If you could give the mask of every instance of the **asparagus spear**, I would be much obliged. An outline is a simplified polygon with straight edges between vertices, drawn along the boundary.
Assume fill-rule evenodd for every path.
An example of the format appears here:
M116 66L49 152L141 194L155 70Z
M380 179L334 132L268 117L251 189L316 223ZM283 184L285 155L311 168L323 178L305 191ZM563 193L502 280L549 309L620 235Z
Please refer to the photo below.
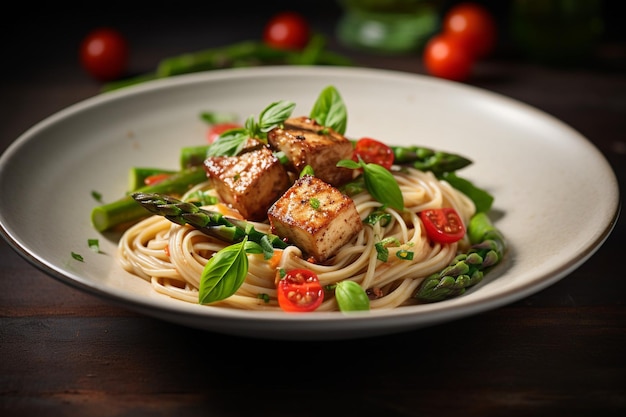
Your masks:
M322 34L314 34L306 47L301 51L284 50L271 47L260 41L244 41L221 47L213 48L166 58L159 62L154 72L104 84L101 91L105 92L151 80L200 71L239 67L288 64L295 65L326 65L349 66L354 65L351 60L339 54L325 50L326 40Z
M91 213L91 220L93 225L96 230L102 232L110 229L116 226L128 223L139 219L146 216L146 211L136 204L134 199L128 195L113 202L98 206L93 209ZM140 188L135 191L142 192L147 192L171 194L176 194L180 195L187 191L193 186L207 179L206 171L201 167L194 167L174 174L169 178L163 181L153 185Z
M134 191L145 186L144 181L149 177L160 174L166 174L173 175L177 171L170 170L166 170L161 168L147 167L133 167L129 170L128 185L128 191Z
M201 166L207 157L208 151L210 145L199 145L197 146L191 146L183 147L180 152L180 156L179 160L181 169L188 169L197 166Z
M163 216L174 223L182 225L188 224L208 235L230 243L236 243L242 241L247 236L249 240L261 244L265 241L275 248L284 249L289 245L275 235L261 232L255 229L251 223L243 220L227 217L218 212L203 209L192 203L182 201L167 195L155 193L136 192L131 195L134 200L140 204L138 207L142 207L151 213Z
M503 256L506 247L504 238L500 231L493 225L486 213L480 211L469 221L468 232L472 246L467 253L458 255L451 264L439 272L432 274L423 281L415 295L418 300L429 302L435 302L461 295L470 287L480 282L485 274L490 268L499 263Z
M424 171L432 171L437 177L447 172L452 172L470 165L472 161L460 155L418 146L390 146L394 152L394 163L401 165L405 165L410 164L417 169Z

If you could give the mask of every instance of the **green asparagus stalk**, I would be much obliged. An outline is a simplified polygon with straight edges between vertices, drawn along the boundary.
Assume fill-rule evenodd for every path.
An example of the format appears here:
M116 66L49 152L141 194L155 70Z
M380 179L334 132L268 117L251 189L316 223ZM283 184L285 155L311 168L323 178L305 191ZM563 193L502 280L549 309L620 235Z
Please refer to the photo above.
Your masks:
M223 68L227 68L246 63L249 66L259 65L265 62L277 62L285 59L289 53L288 51L272 48L260 42L250 41L245 41L224 47L214 48L167 58L161 61L158 65L156 72L157 76L162 78L186 73L202 71Z
M493 225L486 213L479 211L470 221L467 229L472 246L467 253L458 255L451 264L439 272L432 274L423 281L415 295L418 300L429 302L435 302L461 295L470 287L482 281L485 273L501 261L506 247L504 238L500 231Z
M153 214L160 215L177 224L183 225L187 224L210 236L214 237L229 243L236 243L241 241L247 236L249 240L263 245L265 241L275 248L284 249L289 245L275 235L261 232L255 229L251 223L243 220L227 217L218 212L203 209L192 203L182 201L164 194L138 192L132 194L132 198L139 203L138 207L142 208Z
M118 226L127 224L146 216L146 212L142 207L137 205L134 199L129 194L113 202L98 206L93 209L91 213L91 221L95 229L100 232L106 231ZM182 195L193 186L202 182L207 179L206 171L201 167L194 167L194 168L183 170L174 174L169 178L156 184L139 188L137 192L147 192L169 194Z
M129 170L128 185L128 190L132 192L137 190L145 186L145 181L148 177L159 174L168 174L173 175L177 171L169 170L165 170L161 168L145 167L133 167Z
M401 165L411 165L415 168L424 171L432 171L436 176L440 176L444 173L448 172L452 172L470 165L472 161L460 155L418 146L390 146L394 152L394 163Z
M104 84L101 91L105 92L151 80L189 73L210 70L240 67L246 67L268 65L325 65L350 66L354 64L349 58L325 49L326 43L325 37L320 34L314 34L306 47L301 51L288 50L273 48L261 41L244 41L221 47L207 49L166 58L159 62L154 72Z
M193 167L202 166L203 162L207 157L208 150L210 145L201 145L197 146L191 146L183 147L180 152L180 156L179 160L181 169L188 169Z

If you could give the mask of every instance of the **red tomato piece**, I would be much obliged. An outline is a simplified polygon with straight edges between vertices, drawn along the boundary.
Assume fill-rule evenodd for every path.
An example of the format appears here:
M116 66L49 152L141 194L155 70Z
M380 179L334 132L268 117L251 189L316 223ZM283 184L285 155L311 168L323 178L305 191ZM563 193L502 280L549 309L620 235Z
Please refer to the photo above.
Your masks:
M263 35L264 42L268 45L280 49L289 49L298 50L302 49L308 44L310 37L310 27L308 21L300 14L296 12L286 11L275 15L265 24Z
M284 311L291 312L308 312L316 310L324 299L324 292L317 276L313 271L306 269L294 269L288 271L284 277L279 281L277 286L278 300L280 306Z
M474 59L471 54L456 37L443 34L438 34L431 38L427 43L424 49L423 56L424 65L428 73L434 76L455 81L464 81L468 79L471 73L474 63Z
M207 135L207 139L210 144L214 142L218 139L221 134L229 130L242 127L240 124L232 122L225 122L221 123L217 123L208 128Z
M100 28L94 30L87 35L83 40L80 47L80 61L83 68L94 78L101 81L108 81L117 79L124 75L128 68L129 50L128 43L124 36L117 30L110 28Z
M428 237L432 240L436 242L445 244L449 243L453 243L461 239L465 234L466 230L462 220L454 208L450 208L427 209L419 213L420 220L421 219Z
M453 6L444 16L442 25L444 33L455 36L474 57L479 58L483 58L490 54L495 47L497 36L497 26L494 17L487 8L479 4L472 2L464 2Z
M355 145L353 156L353 160L358 161L360 157L365 163L374 163L382 166L388 169L390 169L393 164L395 155L392 149L384 143L372 138L365 137L358 140Z

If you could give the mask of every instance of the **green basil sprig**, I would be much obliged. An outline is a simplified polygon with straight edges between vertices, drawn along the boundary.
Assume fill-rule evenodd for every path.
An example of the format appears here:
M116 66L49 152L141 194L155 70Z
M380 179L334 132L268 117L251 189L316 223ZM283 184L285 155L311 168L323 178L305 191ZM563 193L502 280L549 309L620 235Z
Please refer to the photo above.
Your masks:
M390 171L384 167L380 165L372 163L365 163L361 158L358 162L351 160L340 160L337 164L338 167L343 167L353 169L363 169L363 176L366 189L377 201L385 205L396 209L400 211L404 210L404 202L402 193L398 184Z
M244 123L244 127L232 129L225 132L208 148L207 156L234 156L240 153L248 138L255 138L264 141L268 138L266 133L279 126L290 117L296 105L293 101L282 100L270 104L260 113L257 121L253 115L249 116Z

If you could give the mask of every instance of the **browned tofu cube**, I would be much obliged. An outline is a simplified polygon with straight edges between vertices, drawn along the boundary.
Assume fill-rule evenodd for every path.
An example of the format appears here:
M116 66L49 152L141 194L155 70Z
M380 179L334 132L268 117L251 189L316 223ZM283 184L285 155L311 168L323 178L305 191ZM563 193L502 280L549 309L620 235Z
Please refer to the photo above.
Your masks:
M208 175L212 181L213 185L223 202L238 210L244 218L256 221L267 221L267 210L280 196L289 187L290 183L287 172L278 159L273 154L271 150L264 146L255 146L237 156L227 157L210 157L205 160L204 165Z
M343 194L339 190L315 176L305 175L297 180L269 209L268 216L272 229L274 233L299 247L306 255L314 257L318 262L323 262L333 256L338 249L350 241L364 227L352 199Z
M331 129L326 133L322 131L323 127L313 120L306 117L288 118L284 123L284 128L276 128L268 133L268 143L276 149L283 151L290 162L290 166L299 174L309 164L313 169L315 176L334 186L339 186L351 180L353 175L353 170L335 166L340 159L352 159L353 145L347 138Z

